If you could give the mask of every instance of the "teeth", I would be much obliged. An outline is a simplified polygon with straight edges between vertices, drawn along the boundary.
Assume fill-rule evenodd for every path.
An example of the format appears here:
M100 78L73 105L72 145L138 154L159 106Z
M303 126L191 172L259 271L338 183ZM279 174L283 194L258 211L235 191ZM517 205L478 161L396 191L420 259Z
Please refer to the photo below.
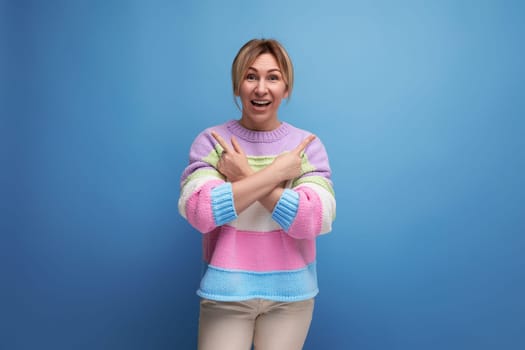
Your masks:
M270 101L264 101L252 100L252 103L256 105L260 105L261 106L270 104Z

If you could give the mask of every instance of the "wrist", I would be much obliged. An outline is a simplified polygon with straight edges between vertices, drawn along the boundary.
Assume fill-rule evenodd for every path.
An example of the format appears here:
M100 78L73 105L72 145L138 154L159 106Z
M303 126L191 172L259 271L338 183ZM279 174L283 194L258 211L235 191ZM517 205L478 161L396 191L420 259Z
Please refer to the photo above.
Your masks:
M234 178L228 179L229 181L233 182L241 180L246 178L254 174L255 173L254 171L250 169L251 170L244 171L239 175Z
M270 177L271 177L273 183L277 185L284 183L288 180L285 172L273 163L271 163L271 164L262 170L267 173L266 175Z

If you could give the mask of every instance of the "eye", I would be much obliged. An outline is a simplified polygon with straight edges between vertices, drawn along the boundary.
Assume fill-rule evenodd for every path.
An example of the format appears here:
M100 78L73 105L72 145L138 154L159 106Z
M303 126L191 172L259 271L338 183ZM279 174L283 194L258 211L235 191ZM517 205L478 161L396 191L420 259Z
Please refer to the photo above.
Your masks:
M270 81L279 81L280 79L281 78L277 75L274 74L270 75L268 77L269 82Z
M255 81L257 80L257 76L255 74L251 73L250 73L246 75L246 80L251 81Z

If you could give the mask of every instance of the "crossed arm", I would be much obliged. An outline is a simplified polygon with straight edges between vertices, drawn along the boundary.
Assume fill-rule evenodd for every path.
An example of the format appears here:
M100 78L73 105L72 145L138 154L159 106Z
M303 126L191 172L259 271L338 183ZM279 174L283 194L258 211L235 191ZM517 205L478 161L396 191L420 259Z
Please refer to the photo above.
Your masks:
M303 140L294 150L280 155L268 166L257 172L252 169L248 163L246 155L235 138L231 138L232 147L219 135L215 131L211 134L223 148L223 152L217 166L218 171L226 177L228 181L232 183L232 187L235 209L238 214L243 211L258 200L268 211L272 212L276 204L279 200L284 190L284 184L289 180L297 177L301 175L301 154L310 143L315 139L315 135L310 135Z

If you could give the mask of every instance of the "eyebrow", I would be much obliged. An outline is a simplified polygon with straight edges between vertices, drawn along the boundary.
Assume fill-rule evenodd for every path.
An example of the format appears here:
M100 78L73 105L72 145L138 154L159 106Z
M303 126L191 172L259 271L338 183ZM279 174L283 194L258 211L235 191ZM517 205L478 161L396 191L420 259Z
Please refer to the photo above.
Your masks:
M276 71L280 73L281 73L280 69L276 68L274 68L269 70L268 71L268 72L272 72ZM248 70L250 70L250 69L255 71L258 72L258 70L257 69L253 67L249 67Z

